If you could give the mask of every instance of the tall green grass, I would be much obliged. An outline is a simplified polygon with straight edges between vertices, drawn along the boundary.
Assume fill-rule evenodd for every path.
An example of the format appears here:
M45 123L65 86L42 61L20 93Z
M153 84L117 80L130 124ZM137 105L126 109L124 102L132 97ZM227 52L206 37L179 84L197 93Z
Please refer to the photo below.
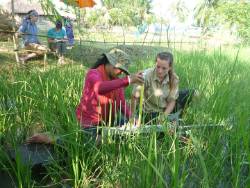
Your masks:
M177 133L160 135L154 133L147 135L132 135L118 139L112 139L97 146L95 142L81 132L75 117L75 109L80 99L84 78L87 68L78 64L61 67L51 67L42 72L35 69L24 70L17 67L2 74L0 78L0 136L2 143L0 150L0 169L8 171L17 182L18 187L29 187L45 185L62 185L66 183L76 187L246 187L250 186L249 165L250 157L249 148L250 106L248 100L250 96L250 64L243 61L237 56L237 51L231 56L235 58L230 58L222 51L215 51L211 53L200 51L185 52L181 51L174 51L175 61L175 69L180 78L180 88L193 88L198 90L200 95L185 112L183 119L186 124L204 125L209 124L223 124L225 128L208 127L190 130L186 134L189 139L188 143L183 143ZM9 160L5 152L6 147L16 147L34 132L45 132L46 130L62 137L63 146L56 146L57 153L64 162L56 161L47 167L47 175L49 180L39 182L32 180L29 167L23 167L20 162L14 163ZM134 72L152 66L154 62L154 55L146 58L138 56L130 70ZM126 89L126 95L129 100L132 87Z

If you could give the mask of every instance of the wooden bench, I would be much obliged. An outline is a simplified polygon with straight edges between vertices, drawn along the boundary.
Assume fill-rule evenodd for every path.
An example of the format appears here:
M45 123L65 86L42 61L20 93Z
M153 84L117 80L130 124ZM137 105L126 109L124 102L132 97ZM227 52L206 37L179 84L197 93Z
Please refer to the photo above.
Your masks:
M37 53L39 51L37 50L33 50L27 49L23 47L22 48L18 47L19 46L15 44L15 41L14 43L14 50L16 58L16 62L19 63L20 63L20 58L21 54L33 53ZM43 63L45 67L47 60L48 53L49 54L53 54L51 55L57 56L57 53L55 51L51 51L49 48L44 54L43 52Z
M34 50L30 50L23 48L22 49L18 49L14 50L17 54L16 62L19 63L20 63L20 56L26 54L32 53L36 53L38 52ZM46 64L47 60L47 54L50 52L47 52L43 54L43 60L44 66Z

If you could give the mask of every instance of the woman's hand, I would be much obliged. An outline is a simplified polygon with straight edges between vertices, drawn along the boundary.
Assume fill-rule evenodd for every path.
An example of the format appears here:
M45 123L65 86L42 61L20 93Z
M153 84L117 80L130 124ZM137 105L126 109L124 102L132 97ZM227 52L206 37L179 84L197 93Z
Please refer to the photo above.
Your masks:
M141 85L145 82L144 81L143 77L141 73L135 73L137 74L133 74L129 76L130 78L130 83L133 84L137 84Z

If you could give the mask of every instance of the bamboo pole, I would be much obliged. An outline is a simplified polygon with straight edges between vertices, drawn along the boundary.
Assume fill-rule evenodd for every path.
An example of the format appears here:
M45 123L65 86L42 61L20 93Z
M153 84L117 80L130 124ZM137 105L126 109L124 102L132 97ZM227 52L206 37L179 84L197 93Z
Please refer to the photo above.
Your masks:
M17 46L15 34L15 24L14 9L14 0L11 0L11 5L12 13L11 11L12 19L12 29L14 33L13 36L14 49L15 53L16 62L19 63L19 57L17 51L16 52Z

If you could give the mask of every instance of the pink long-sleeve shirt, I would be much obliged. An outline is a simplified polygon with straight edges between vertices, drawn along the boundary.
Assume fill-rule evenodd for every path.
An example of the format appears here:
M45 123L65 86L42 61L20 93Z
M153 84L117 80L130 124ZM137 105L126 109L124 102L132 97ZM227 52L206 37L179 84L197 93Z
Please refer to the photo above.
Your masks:
M126 103L124 93L124 87L129 85L128 77L112 80L104 80L101 72L97 69L90 69L86 76L84 88L82 92L82 96L79 104L76 110L76 115L78 120L83 127L88 127L100 124L101 121L108 122L109 118L110 107L112 106L112 119L115 115L115 113L119 113L120 109L124 116L128 118L132 115L129 107ZM114 97L110 92L116 92Z

